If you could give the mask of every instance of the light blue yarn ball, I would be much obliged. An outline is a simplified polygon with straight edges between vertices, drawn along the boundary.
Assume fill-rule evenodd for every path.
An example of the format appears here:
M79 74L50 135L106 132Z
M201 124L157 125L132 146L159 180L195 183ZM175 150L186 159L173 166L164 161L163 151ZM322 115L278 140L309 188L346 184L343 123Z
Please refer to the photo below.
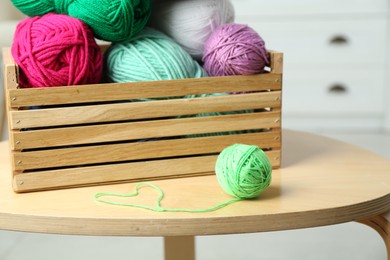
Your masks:
M173 40L164 34L154 29L147 27L141 32L129 41L113 44L107 51L105 55L106 59L106 75L109 81L114 82L134 82L160 80L169 80L189 78L197 78L206 77L207 73L203 69L188 53Z

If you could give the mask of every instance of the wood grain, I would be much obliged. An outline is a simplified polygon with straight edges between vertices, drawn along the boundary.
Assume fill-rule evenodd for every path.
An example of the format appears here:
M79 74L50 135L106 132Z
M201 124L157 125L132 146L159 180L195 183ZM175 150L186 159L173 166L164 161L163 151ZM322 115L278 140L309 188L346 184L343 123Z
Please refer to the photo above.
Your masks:
M119 183L128 182L145 181L208 175L213 175L217 156L205 156L181 158L172 159L152 160L140 162L109 164L94 166L84 166L54 170L37 171L15 174L13 181L13 187L16 192L26 192L64 188L76 187L92 185L99 185L111 183ZM275 169L279 167L280 150L276 149L266 153Z
M10 90L10 96L12 101L11 106L15 107L20 106L38 106L62 104L71 104L123 100L128 100L144 98L158 98L162 97L191 95L211 93L255 91L272 89L273 90L280 90L281 86L281 74L273 74L269 73L247 76L239 76L200 78L196 79L187 79L160 81L102 84L64 87L57 87L29 89Z
M160 140L139 142L97 145L92 146L70 147L50 150L24 151L15 151L12 159L16 162L15 169L20 170L47 168L66 166L75 166L102 163L108 163L139 160L144 160L158 158L163 158L183 156L193 156L205 154L218 153L226 147L235 143L243 143L256 145L264 149L280 148L280 140L278 135L272 132L269 134L258 133L248 134L228 135L211 137L173 139L169 140Z
M13 142L11 143L15 150L44 147L64 146L68 145L87 144L119 141L123 141L180 136L224 132L231 132L243 130L275 128L280 127L280 112L267 112L240 114L225 115L213 117L204 117L173 119L132 122L86 126L70 127L30 131L19 131L11 132L13 136Z
M67 107L49 108L26 110L17 110L10 113L12 129L58 126L108 122L142 119L167 117L217 112L238 111L254 109L269 108L275 108L280 107L281 91L274 91L270 92L251 93L238 95L216 96L201 98L185 98L166 100L159 100L140 102L134 102L87 105Z
M192 213L161 213L126 207L118 207L94 202L93 195L97 192L130 192L135 185L130 183L17 194L13 193L11 170L8 152L8 143L0 143L0 229L34 232L93 235L174 236L183 236L242 233L293 229L334 224L363 219L383 214L390 209L390 162L379 156L357 147L327 138L301 132L283 131L283 156L282 168L273 170L271 186L257 199L239 202L213 212L196 214ZM163 205L169 207L179 207L202 208L216 205L231 198L221 190L214 175L153 181L153 183L163 189L165 193ZM153 191L145 188L140 197L135 198L138 203L152 205L157 195Z

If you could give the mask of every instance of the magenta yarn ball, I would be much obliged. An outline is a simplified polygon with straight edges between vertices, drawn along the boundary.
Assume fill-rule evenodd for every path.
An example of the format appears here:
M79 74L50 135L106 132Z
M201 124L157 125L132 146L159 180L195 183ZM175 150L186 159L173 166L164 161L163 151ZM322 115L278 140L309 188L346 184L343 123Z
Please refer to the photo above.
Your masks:
M103 70L103 56L96 42L92 31L84 22L66 15L54 14L50 13L45 15L26 19L19 23L16 29L11 50L14 59L20 69L19 84L25 88L34 88L45 87L77 85L98 83L101 81Z
M254 29L246 25L233 23L220 26L213 31L207 41L205 42L203 60L204 64L204 68L210 76L248 75L257 74L264 72L264 68L269 64L269 59L264 40L262 38Z

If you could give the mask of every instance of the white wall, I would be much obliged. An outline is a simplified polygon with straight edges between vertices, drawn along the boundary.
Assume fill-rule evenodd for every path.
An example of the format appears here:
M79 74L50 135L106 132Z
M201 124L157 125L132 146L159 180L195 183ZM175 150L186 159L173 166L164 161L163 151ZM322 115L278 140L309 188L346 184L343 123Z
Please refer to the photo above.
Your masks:
M384 126L386 133L389 133L390 135L390 72L390 48L387 48L387 64L386 69L387 73L386 88L387 92L384 98L386 99L386 106L387 104L385 115L385 121ZM388 14L389 19L388 20L387 27L387 31L389 32L387 36L387 41L389 44L390 40L390 14Z
M23 15L12 5L11 1L7 0L3 0L1 4L0 13L0 23L1 21L14 20L18 20L23 18Z

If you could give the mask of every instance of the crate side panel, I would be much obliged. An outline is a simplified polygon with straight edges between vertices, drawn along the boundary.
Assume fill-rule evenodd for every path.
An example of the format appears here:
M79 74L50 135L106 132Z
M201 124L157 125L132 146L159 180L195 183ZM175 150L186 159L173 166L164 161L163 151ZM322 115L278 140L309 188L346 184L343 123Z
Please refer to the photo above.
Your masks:
M129 100L147 98L158 98L184 96L189 95L206 94L226 92L243 92L267 90L280 90L281 74L266 73L262 74L243 76L210 77L204 78L141 82L119 83L74 86L43 88L15 89L10 91L11 102L11 106L16 107L27 106L38 106L85 103L121 100Z
M218 112L235 111L273 107L280 107L281 91L272 91L270 92L251 93L245 94L216 96L193 98L184 98L165 100L154 100L139 102L116 103L108 104L81 106L35 109L15 111L10 112L10 121L12 129L59 126L108 122L154 118Z
M115 182L132 181L156 179L161 179L171 177L186 176L190 174L205 173L213 171L216 156L203 156L205 157L185 158L165 160L160 160L145 162L136 162L110 165L112 164L97 166L76 168L37 172L25 173L16 175L14 179L14 189L20 192L66 187L94 184L102 184Z
M110 124L76 127L60 128L41 130L14 132L14 144L18 149L39 148L45 148L57 146L61 146L87 144L111 142L137 140L142 139L159 138L188 135L236 131L254 129L260 129L278 127L280 126L280 112L274 111L262 112L225 115L209 117L200 117L160 120L154 120L130 123Z
M133 181L140 181L160 179L205 175L210 175L214 174L215 163L218 156L214 155L212 156L192 157L186 158L163 160L158 160L146 162L138 162L110 165L106 165L90 167L84 167L67 169L36 172L18 174L14 176L13 183L14 190L18 192L24 192L53 189L105 184L112 183L117 183ZM280 149L273 151L267 151L266 154L269 158L274 168L278 168L280 164Z
M280 148L280 131L272 131L270 132L232 135L214 136L194 138L187 138L168 140L149 141L141 142L104 145L97 146L75 147L47 150L13 152L13 156L16 163L16 170L27 170L45 168L65 167L96 164L140 160L169 157L187 156L217 153L229 145L236 143L244 143L257 145L261 148Z

